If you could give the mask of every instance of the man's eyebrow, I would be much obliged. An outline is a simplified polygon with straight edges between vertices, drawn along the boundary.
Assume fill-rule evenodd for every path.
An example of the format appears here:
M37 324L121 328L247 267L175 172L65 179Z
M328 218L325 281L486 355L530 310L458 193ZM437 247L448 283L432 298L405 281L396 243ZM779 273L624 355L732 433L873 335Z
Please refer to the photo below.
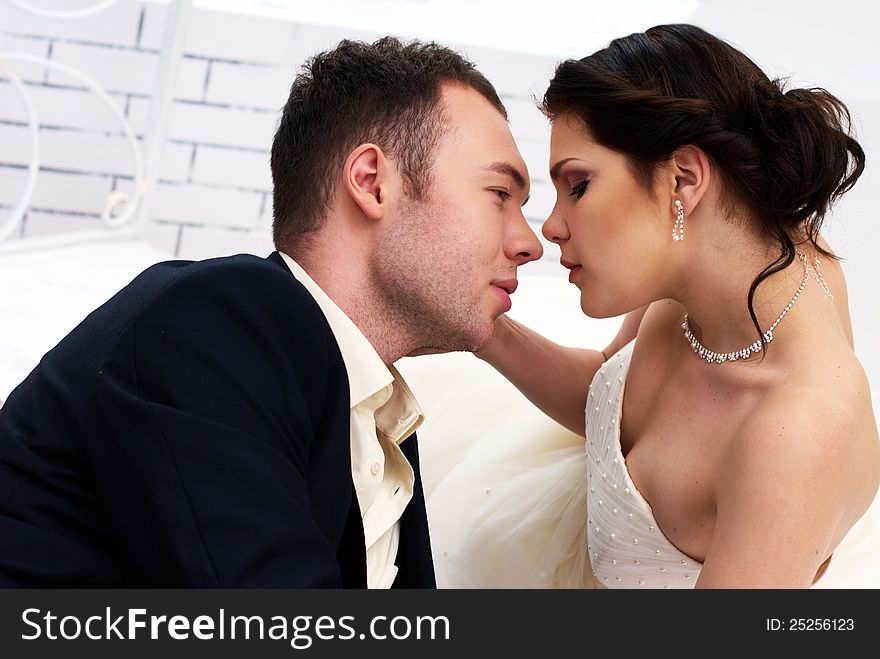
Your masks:
M578 159L573 157L569 157L561 160L555 163L550 169L550 177L553 182L559 177L559 172L562 166L569 161Z
M526 188L527 183L521 172L509 162L498 161L500 162L494 162L483 167L484 170L496 172L510 177L516 186L522 189Z

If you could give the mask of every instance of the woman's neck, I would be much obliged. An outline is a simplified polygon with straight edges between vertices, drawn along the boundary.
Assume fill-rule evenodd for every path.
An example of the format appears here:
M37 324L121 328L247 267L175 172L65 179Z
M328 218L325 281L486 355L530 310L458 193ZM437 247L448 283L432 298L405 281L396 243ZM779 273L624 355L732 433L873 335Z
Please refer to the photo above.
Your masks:
M701 249L688 265L679 289L672 297L683 305L688 315L688 325L696 340L708 350L720 353L740 351L758 341L758 332L750 316L747 303L749 290L757 275L779 256L780 247L760 241L731 235L731 241L722 241L718 246ZM794 261L787 267L763 280L755 291L753 307L762 335L768 330L790 304L793 314L799 298L792 301L804 281L805 271L803 260L796 255ZM811 248L808 258L811 264L813 252ZM780 323L789 321L788 314Z

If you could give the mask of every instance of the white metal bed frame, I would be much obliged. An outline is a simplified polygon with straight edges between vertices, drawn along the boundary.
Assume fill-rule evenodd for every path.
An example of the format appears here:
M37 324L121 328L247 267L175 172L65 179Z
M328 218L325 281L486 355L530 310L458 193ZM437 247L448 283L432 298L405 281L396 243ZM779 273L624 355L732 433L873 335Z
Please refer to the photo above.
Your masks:
M165 139L187 26L192 10L192 0L170 0L158 66L142 146L138 141L130 125L115 102L98 83L85 73L63 63L22 53L0 52L0 77L7 77L26 111L30 146L30 157L24 191L9 217L0 223L0 255L87 242L139 238L148 219L149 203L156 182L158 165ZM39 122L36 110L24 83L11 65L21 63L38 65L62 73L87 87L106 106L121 128L132 156L133 188L131 192L113 191L107 197L99 213L105 228L73 231L50 236L7 240L20 228L30 203L39 173L40 157ZM43 18L62 20L80 19L108 9L121 0L101 0L85 8L70 10L52 10L33 5L29 0L4 0L11 6Z

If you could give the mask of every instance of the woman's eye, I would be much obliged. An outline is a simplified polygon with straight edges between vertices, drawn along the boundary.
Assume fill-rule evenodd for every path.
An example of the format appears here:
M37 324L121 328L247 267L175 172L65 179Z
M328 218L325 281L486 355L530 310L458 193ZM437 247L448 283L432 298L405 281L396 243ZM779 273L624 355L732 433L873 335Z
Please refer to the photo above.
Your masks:
M569 194L569 196L576 196L578 199L582 197L586 190L589 182L588 180L583 180L572 188L572 190Z

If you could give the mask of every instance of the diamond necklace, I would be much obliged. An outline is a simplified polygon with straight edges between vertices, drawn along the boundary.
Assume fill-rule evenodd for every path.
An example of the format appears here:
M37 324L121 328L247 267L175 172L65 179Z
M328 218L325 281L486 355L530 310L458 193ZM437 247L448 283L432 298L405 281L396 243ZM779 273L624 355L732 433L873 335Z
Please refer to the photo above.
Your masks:
M686 339L695 353L700 357L710 363L723 363L729 361L736 361L740 359L747 359L751 354L760 352L763 348L762 343L758 340L742 350L724 353L718 353L707 349L699 342L690 329L688 315L686 314L681 325ZM793 297L788 303L779 316L763 335L764 340L767 344L773 340L775 329L789 311L799 297L812 273L822 289L831 300L833 296L819 269L819 258L815 255L814 268L809 265L806 255L797 250L804 267L804 277L799 287Z

